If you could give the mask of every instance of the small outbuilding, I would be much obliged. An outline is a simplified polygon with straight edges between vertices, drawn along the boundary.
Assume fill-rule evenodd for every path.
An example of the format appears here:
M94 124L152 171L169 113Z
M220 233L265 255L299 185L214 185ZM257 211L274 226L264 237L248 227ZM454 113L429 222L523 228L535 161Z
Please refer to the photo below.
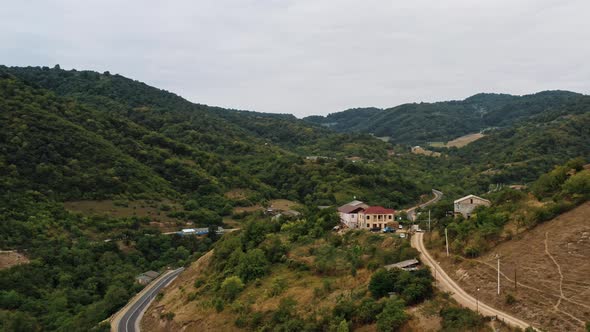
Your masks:
M398 268L407 271L413 271L417 270L420 264L420 262L416 259L412 259L403 261L397 263L384 266L385 269L389 270L394 268Z

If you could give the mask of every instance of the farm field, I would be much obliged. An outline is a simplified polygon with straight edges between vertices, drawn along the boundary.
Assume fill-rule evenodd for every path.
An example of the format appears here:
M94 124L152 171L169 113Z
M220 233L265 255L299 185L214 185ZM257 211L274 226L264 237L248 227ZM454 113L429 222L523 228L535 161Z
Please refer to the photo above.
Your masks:
M470 134L459 137L446 143L445 147L449 148L451 147L455 147L460 148L465 146L475 141L484 137L486 135L484 135L480 133L473 133L475 134Z
M462 288L485 303L512 314L547 331L583 331L585 322L590 321L590 243L590 203L586 203L573 210L565 213L509 241L499 245L496 249L477 259L464 259L460 262L454 262L441 252L435 254L448 274L456 280ZM497 295L497 267L496 253L501 257L501 295ZM518 283L515 287L515 274Z

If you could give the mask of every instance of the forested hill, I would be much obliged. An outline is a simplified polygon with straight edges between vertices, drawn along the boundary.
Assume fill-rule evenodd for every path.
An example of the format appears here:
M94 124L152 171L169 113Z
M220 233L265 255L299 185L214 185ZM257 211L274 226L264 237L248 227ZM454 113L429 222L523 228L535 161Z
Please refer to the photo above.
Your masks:
M328 129L299 120L290 115L278 115L230 110L191 103L173 94L118 75L44 67L1 67L2 127L0 165L10 176L6 181L13 189L34 190L59 201L82 199L103 199L123 196L132 199L165 197L180 201L197 201L199 208L225 214L233 204L223 194L236 188L248 189L251 193L247 200L252 203L271 198L284 198L327 205L335 204L356 194L375 198L387 205L400 206L411 202L428 189L415 185L415 177L399 166L392 167L387 172L374 165L355 166L345 158L352 156L369 160L385 160L391 146L366 134L340 134ZM382 184L397 183L395 191L383 187L375 189L377 178ZM322 163L305 163L305 156L322 156Z
M369 133L379 136L391 137L391 142L409 144L422 144L430 142L444 142L468 134L496 127L508 127L512 125L532 118L552 109L559 108L580 97L577 93L565 91L545 91L534 94L522 96L515 96L503 94L478 94L461 101L452 101L432 103L421 103L405 104L395 107L386 109L366 108L353 109L331 114L325 117L313 116L303 119L309 122L320 124L338 131L347 132L351 131Z

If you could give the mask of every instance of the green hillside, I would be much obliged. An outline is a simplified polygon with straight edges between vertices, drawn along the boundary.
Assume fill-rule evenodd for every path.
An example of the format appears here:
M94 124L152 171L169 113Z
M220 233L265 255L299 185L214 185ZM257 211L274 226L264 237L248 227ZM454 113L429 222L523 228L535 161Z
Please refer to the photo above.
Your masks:
M431 103L422 103L406 104L386 109L369 108L348 110L323 117L315 116L306 118L307 121L323 125L338 131L347 132L353 131L371 133L377 136L386 136L391 137L392 142L407 144L422 144L430 142L448 141L457 137L496 127L505 127L528 119L543 112L559 107L580 96L576 93L564 91L546 91L521 97L502 94L478 94L461 101L454 101Z
M410 104L387 110L358 109L304 121L291 116L232 110L192 103L176 95L118 75L43 67L0 67L0 250L20 249L32 262L0 271L0 325L0 330L14 330L16 325L28 330L88 331L123 305L138 288L133 277L145 270L187 265L209 249L217 237L198 238L164 235L154 219L161 215L173 220L169 226L174 230L187 227L260 225L260 220L271 219L256 212L242 214L234 212L237 208L259 209L273 199L287 199L301 204L302 219L277 222L263 233L296 234L304 243L331 240L338 247L337 238L328 234L336 217L332 209L318 211L317 205L336 206L356 198L371 204L403 209L425 198L432 188L441 189L450 197L466 193L483 193L495 184L529 183L555 166L577 156L586 163L590 158L590 98L566 92L546 92L523 97L488 94L476 95L464 101L429 104ZM407 145L386 143L369 134L384 136L396 127L396 143L409 143L457 135L491 127L485 137L461 149L440 149L444 156L435 158L411 154ZM104 206L121 206L131 211L126 215L86 214L65 209L77 201ZM348 267L340 272L343 278L349 275ZM150 215L140 213L141 209L155 212ZM248 236L260 237L254 229ZM365 130L374 125L379 131Z

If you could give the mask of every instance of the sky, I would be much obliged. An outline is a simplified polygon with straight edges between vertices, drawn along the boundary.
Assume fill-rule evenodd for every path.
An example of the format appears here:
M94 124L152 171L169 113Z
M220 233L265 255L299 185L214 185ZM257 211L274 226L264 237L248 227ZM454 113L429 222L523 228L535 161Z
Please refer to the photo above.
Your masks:
M100 0L20 0L3 2L0 17L0 64L11 66L52 66L58 63L62 68L117 73L178 94L193 102L230 108L277 113L290 113L300 117L317 114L322 115L356 107L390 107L409 102L426 102L463 99L479 92L525 94L556 89L590 93L590 0L356 0L167 0Z

